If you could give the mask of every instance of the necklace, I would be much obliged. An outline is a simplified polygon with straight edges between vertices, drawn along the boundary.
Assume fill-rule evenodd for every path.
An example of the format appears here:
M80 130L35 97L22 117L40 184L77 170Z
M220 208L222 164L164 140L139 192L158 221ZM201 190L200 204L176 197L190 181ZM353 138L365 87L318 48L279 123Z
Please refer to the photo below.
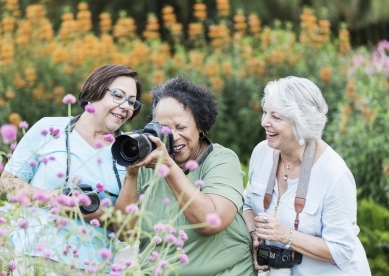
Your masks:
M286 164L284 160L281 155L280 155L282 163L284 167L285 171L284 179L287 184L288 176L287 172L290 168L291 167L289 166L294 164L300 160L297 160L290 164L290 165Z

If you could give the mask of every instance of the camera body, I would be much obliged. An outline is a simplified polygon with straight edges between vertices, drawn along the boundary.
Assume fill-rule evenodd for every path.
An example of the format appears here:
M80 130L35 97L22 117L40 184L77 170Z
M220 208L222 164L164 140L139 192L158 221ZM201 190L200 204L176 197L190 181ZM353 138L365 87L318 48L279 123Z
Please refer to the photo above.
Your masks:
M115 141L112 146L111 150L112 154L116 159L118 164L124 166L130 166L135 164L141 160L145 157L152 151L157 147L148 137L150 134L163 140L163 136L167 135L167 139L165 143L167 150L169 154L174 154L173 141L173 136L171 133L167 134L163 134L161 132L162 125L157 122L151 122L146 125L144 129L139 130L135 130L132 132L123 134L116 137Z
M276 247L277 246L260 245L257 252L257 261L260 266L267 265L274 268L292 268L293 266L302 262L302 254L298 252L294 251L294 257L293 254L293 250Z
M80 209L83 214L89 214L94 212L99 208L100 204L100 199L97 192L93 190L91 186L87 184L79 184L75 187L80 190L86 195L88 196L91 201L91 204L87 206L85 205L80 205ZM71 191L73 190L70 188L66 188L63 190L63 194L70 196L72 195Z

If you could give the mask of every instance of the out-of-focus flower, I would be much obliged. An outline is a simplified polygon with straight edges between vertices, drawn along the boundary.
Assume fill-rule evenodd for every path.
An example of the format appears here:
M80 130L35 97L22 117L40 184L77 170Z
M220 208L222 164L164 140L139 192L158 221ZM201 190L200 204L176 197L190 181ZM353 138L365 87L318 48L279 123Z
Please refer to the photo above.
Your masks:
M29 126L27 122L25 121L23 121L19 123L19 128L26 129L28 129Z
M107 141L111 142L115 141L115 137L111 134L106 134L108 135L104 135L103 138L106 142Z
M16 140L17 136L17 129L15 125L11 124L3 124L0 129L0 133L5 144L10 144Z
M77 101L76 100L75 96L71 94L68 94L64 96L62 100L63 103L66 104L73 104Z
M89 113L93 113L92 114L96 113L96 111L95 107L91 104L90 103L85 106L85 111Z
M97 183L96 185L96 189L97 188L99 192L104 192L105 190L105 188L103 184L99 183Z
M179 255L179 259L183 264L187 264L189 263L189 259L187 255L185 254L181 254Z
M164 198L163 201L163 203L167 205L171 203L171 200L168 198Z
M28 227L29 224L27 220L23 219L22 219L17 222L17 226L18 226L23 229L29 228Z
M105 248L104 248L100 250L99 253L100 257L106 260L111 258L112 257L112 253L109 249Z
M194 184L196 184L194 185L200 188L202 188L206 185L205 184L203 180L196 180Z
M101 205L104 206L111 206L112 205L112 201L108 198L105 198L101 200Z
M166 177L169 174L170 170L168 166L164 164L159 164L161 165L157 165L155 171L156 169L157 174L162 177Z
M198 168L198 163L194 160L189 160L187 163L186 161L185 168L190 170L194 170Z
M94 226L100 226L100 222L96 219L92 219L90 222L91 225Z
M169 127L165 126L164 125L161 129L161 133L164 134L170 134L171 133L171 129Z
M219 227L221 224L221 220L219 216L215 213L211 213L206 215L206 221L209 225L210 227L215 228Z
M139 207L135 204L129 204L129 205L125 207L125 209L126 213L133 214L135 214L139 212Z

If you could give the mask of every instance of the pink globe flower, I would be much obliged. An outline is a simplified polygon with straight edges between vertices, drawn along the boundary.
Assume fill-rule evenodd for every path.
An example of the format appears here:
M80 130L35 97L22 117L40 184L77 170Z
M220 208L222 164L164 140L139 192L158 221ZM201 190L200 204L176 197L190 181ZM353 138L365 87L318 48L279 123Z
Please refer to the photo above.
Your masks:
M17 224L20 228L24 229L28 228L29 223L28 222L27 220L22 219L20 220L19 220Z
M112 253L109 249L105 248L104 248L100 250L99 253L100 257L106 260L111 258L112 257Z
M185 164L185 168L190 170L194 170L198 168L198 163L194 160L190 160Z
M164 125L161 129L161 133L164 134L170 134L171 133L171 129L169 127L165 126Z
M169 174L170 170L168 166L164 164L159 164L161 165L157 165L155 169L157 174L162 177L166 177Z
M183 264L187 264L189 263L189 259L187 255L185 254L181 254L179 255L179 259Z
M105 190L105 188L103 184L99 183L97 183L96 185L96 189L97 188L99 192L104 192Z
M126 206L125 209L126 213L131 214L135 214L139 212L139 207L135 204L130 204Z
M105 198L101 200L101 205L104 206L111 206L112 205L112 201L108 198Z
M108 135L104 135L103 138L106 142L107 141L111 142L115 141L115 137L111 134L106 134Z
M16 140L17 136L17 129L15 125L11 124L3 124L0 129L0 133L5 144L10 144Z
M19 128L24 129L28 129L29 126L27 122L25 121L23 121L19 123Z
M92 114L96 113L96 109L95 108L92 104L88 103L85 107L85 111Z
M62 100L63 103L66 104L73 104L77 101L76 100L75 96L71 94L68 94L64 96Z
M93 226L100 226L100 222L96 219L94 219L90 221L90 224Z
M212 228L216 228L220 226L221 224L221 220L218 214L214 213L211 213L206 215L206 221L209 225Z
M196 184L194 185L200 188L202 188L206 185L205 184L203 180L196 180L194 184Z

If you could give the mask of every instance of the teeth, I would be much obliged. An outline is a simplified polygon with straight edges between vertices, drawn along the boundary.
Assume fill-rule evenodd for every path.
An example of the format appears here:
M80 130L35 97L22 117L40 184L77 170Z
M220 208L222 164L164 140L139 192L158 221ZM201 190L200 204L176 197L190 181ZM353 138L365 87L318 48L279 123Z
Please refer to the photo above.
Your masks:
M121 119L123 119L123 116L118 114L112 113L113 115Z
M276 133L270 132L266 132L266 134L270 136L274 136L278 134Z
M174 150L179 150L183 148L185 146L182 145L174 147Z

